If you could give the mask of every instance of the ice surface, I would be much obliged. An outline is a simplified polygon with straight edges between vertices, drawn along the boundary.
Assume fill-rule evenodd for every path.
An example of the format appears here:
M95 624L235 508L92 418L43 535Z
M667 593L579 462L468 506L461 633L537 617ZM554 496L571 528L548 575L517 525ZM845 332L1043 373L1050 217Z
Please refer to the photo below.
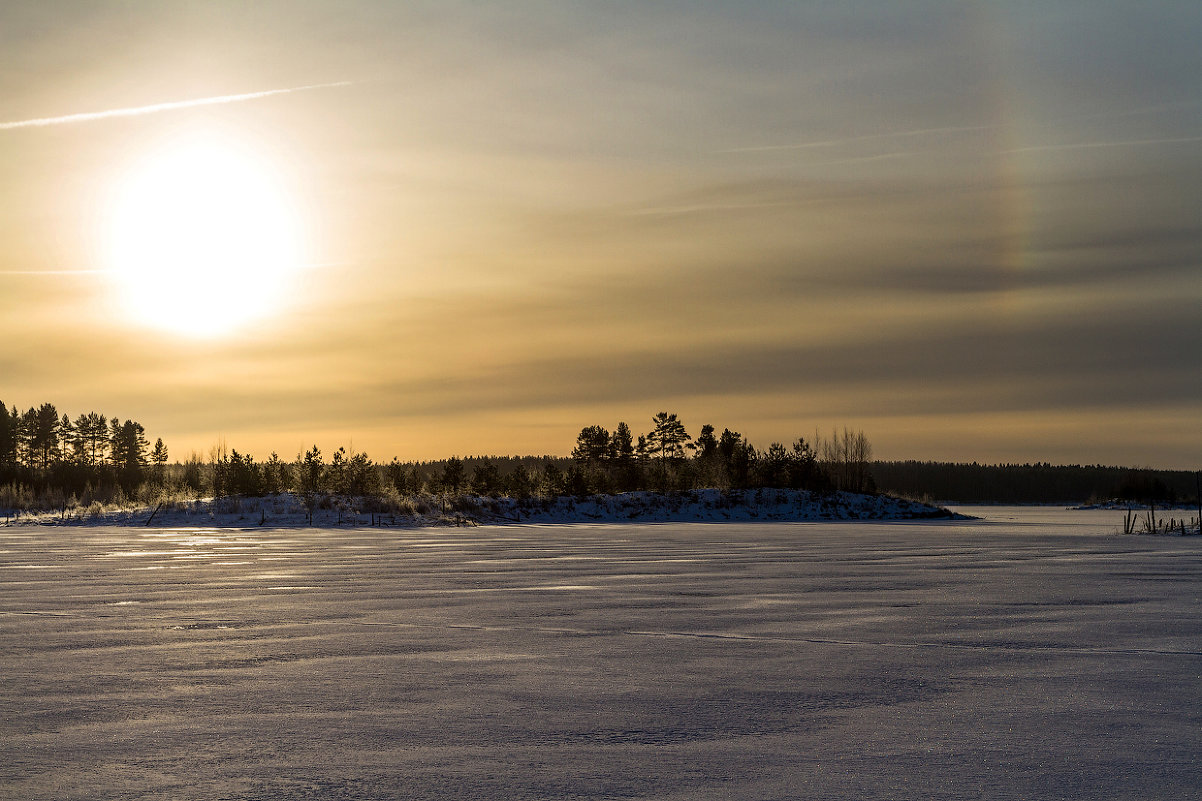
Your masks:
M1187 798L1202 790L1195 740L1202 727L1202 540L1119 537L1116 513L979 508L984 521L599 525L396 529L162 529L138 527L0 527L0 799L378 799Z

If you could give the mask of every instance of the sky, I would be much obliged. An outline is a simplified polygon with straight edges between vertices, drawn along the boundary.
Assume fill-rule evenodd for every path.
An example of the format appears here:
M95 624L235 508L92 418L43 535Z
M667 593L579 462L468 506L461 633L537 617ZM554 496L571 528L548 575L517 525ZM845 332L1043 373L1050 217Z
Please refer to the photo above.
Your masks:
M584 425L649 430L656 411L677 412L692 436L706 423L740 432L760 447L848 427L865 431L879 459L1109 464L1197 470L1202 463L1202 22L1196 2L859 2L274 2L8 2L0 13L0 402L23 409L48 401L74 416L89 411L138 420L179 459L222 442L260 458L342 446L384 461L480 454L567 454Z

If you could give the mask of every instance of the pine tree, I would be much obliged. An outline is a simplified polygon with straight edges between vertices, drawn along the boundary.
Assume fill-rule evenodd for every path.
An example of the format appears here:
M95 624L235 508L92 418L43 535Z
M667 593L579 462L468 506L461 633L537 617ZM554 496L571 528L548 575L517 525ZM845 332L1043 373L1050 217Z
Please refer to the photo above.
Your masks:
M689 439L687 432L675 413L670 414L661 411L652 418L654 428L647 436L647 442L652 452L660 456L660 489L665 492L669 487L668 462L682 457L684 450L683 446Z
M515 468L505 479L506 492L510 497L521 500L529 498L533 490L534 481L523 464L519 463Z
M143 426L135 421L129 420L122 422L115 418L110 422L110 437L111 459L119 474L119 482L128 494L141 482L143 469L147 465L146 451L148 444Z
M302 495L311 496L321 490L324 465L320 449L315 444L312 449L305 452L303 459L298 457L296 480L298 490Z
M612 436L610 448L614 467L614 482L617 489L621 491L627 491L639 488L641 467L636 461L636 451L631 430L627 423L620 421ZM639 437L643 442L642 447L645 452L645 438Z
M154 484L161 486L164 482L165 474L165 465L168 459L168 451L161 438L157 438L150 458L154 466L153 477Z
M460 487L464 482L465 477L463 461L457 457L453 456L446 463L441 478L441 484L445 490L453 493L458 491Z
M473 490L478 494L495 497L499 490L501 483L498 469L489 459L485 459L475 468L472 479Z
M59 458L65 461L74 461L78 464L80 454L78 433L67 414L63 413L59 419L58 428L60 442L59 453Z
M675 413L659 412L652 419L654 428L647 436L648 442L652 452L660 455L661 460L683 456L683 446L689 439L687 432Z
M348 495L359 497L378 495L381 489L379 475L369 457L366 453L355 453L347 460L346 469L346 489Z
M385 468L388 480L400 495L404 495L409 493L408 482L408 473L404 465L394 456L389 464Z
M110 433L106 417L95 412L78 415L73 424L74 432L74 444L77 461L88 466L95 466L103 463L108 449Z
M347 494L348 487L347 474L347 457L345 447L341 447L333 453L330 465L327 471L327 477L326 481L331 491L336 494Z
M755 449L741 437L739 433L724 429L718 443L718 456L725 471L729 486L736 488L744 488L748 486L752 464L756 456Z
M634 447L631 429L625 422L620 422L613 434L610 449L614 459L620 464L626 465L634 459Z
M284 463L274 450L267 461L262 464L263 489L266 494L273 495L279 494L288 488L291 483L291 472L288 464Z
M23 433L30 463L39 467L45 468L54 460L58 458L60 439L60 417L53 404L45 403L36 409L30 408L26 413L23 420Z
M603 426L588 426L583 428L578 436L576 446L573 450L571 456L577 463L595 466L607 460L612 456L610 433Z
M0 401L0 465L12 464L16 462L17 450L17 434L19 426L19 419L15 407L11 413L6 409L4 402Z
M707 460L717 455L718 440L714 435L714 426L708 424L704 424L700 434L694 442L690 443L687 447L695 452L694 457L699 460Z
M168 451L161 438L156 438L151 457L151 461L156 467L161 468L165 465L168 459Z

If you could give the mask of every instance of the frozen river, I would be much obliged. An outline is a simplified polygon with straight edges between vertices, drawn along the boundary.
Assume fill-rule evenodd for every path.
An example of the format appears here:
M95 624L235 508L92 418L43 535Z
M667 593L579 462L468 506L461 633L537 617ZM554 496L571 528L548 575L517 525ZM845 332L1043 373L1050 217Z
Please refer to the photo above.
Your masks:
M1122 513L993 508L973 522L516 526L457 529L296 529L0 528L0 797L7 799L567 799L1188 798L1202 794L1202 538L1120 537Z

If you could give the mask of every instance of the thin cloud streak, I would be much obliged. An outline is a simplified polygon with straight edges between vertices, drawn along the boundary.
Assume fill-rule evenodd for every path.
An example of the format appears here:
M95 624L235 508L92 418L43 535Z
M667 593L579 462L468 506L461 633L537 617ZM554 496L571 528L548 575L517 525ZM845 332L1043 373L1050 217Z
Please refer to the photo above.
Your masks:
M817 167L815 166L827 166L876 161L899 158L904 158L916 155L914 151L904 151L902 152L885 153L867 156L853 157L819 162L807 163L803 166Z
M1169 138L1098 142L1091 142L1030 146L1000 151L1007 154L1042 151L1054 151L1080 149L1090 149L1152 145L1163 144L1184 144L1202 142L1202 136L1196 137Z
M40 118L0 123L0 130L9 130L70 124L113 118L136 116L202 106L240 102L279 95L325 88L342 87L352 85L352 81L342 81L245 93L168 102L143 106L73 114L55 117Z
M1096 113L1072 115L1067 119L1085 119L1118 118L1156 114L1202 105L1202 100L1195 99L1160 104L1119 111L1108 111Z
M641 208L628 213L633 216L671 216L705 212L728 211L736 211L754 209L809 206L815 202L815 198L806 196L784 201L714 203L701 203L671 206L656 206ZM867 156L846 158L817 162L808 162L798 166L807 168L861 163L912 157L915 152L896 152Z
M883 139L912 137L933 134L967 132L991 130L998 126L984 125L982 126L962 126L931 128L875 134L799 143L745 147L722 150L717 152L726 153L764 152L807 149L835 146L848 143Z
M0 270L0 275L52 275L56 276L63 275L80 275L99 274L108 272L107 270L95 269L79 269L77 270Z
M8 270L0 270L0 275L56 276L110 274L115 271L110 268L88 268L84 269ZM320 270L352 266L361 263L356 261L328 261L326 262L308 262L295 265L296 270Z
M700 212L744 210L796 206L802 204L797 201L785 201L781 202L741 203L712 203L675 206L649 207L629 212L633 216L664 216L688 214Z

